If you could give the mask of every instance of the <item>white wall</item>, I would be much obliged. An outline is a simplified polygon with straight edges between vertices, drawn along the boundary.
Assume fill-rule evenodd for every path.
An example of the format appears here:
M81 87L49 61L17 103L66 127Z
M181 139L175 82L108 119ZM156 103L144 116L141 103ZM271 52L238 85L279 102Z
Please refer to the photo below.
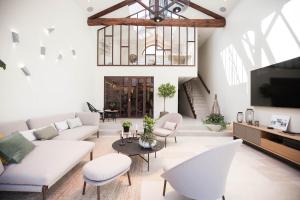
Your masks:
M300 28L299 24L300 14L299 10L300 4L300 0L241 0L232 12L227 19L227 24L225 28L217 30L203 46L199 50L199 70L208 86L212 92L210 96L206 96L208 102L212 103L213 95L217 92L222 112L228 121L235 120L237 111L245 111L250 105L250 72L251 70L296 57L300 56ZM290 131L300 132L300 109L254 107L255 111L255 118L263 124L268 124L272 114L283 114L291 116Z
M21 0L0 0L0 59L6 62L7 66L7 70L0 69L0 121L6 121L18 119L24 119L28 117L82 110L84 102L92 99L95 94L95 84L93 76L96 62L95 44L92 37L96 37L90 30L86 22L86 18L82 10L74 0ZM11 36L11 29L18 31L20 38L20 43L13 47ZM19 67L21 65L27 66L31 74L29 78L25 77ZM40 58L40 44L46 45L46 57L43 59ZM49 35L45 34L44 29L52 26L55 26L55 31ZM64 58L60 61L55 61L60 51ZM75 49L77 54L76 59L72 57L71 48Z

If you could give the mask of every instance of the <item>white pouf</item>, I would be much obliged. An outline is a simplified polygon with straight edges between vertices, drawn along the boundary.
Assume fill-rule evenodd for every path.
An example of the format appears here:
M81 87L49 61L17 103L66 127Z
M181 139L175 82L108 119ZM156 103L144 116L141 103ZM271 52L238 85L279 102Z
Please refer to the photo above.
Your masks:
M83 194L84 196L85 192L86 183L96 186L97 186L97 199L100 199L100 186L108 183L127 172L128 179L129 183L130 186L131 184L129 172L129 171L131 163L131 158L122 154L112 153L100 157L87 163L83 168L84 185L83 190Z

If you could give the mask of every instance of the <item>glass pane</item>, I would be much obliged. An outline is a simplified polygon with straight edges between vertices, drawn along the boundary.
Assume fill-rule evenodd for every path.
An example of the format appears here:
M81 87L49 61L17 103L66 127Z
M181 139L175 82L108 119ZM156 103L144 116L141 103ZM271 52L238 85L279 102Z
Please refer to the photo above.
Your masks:
M187 64L190 65L194 65L195 63L194 64L195 54L195 42L188 42L188 57L187 62L188 60Z
M99 30L98 33L98 65L104 65L104 30L102 29L103 30Z
M195 41L194 35L195 29L194 27L188 27L188 41Z
M171 65L171 51L169 50L165 50L164 61L164 65Z
M129 54L128 49L127 47L123 47L122 49L121 47L121 65L128 65L129 63L128 64L129 61L128 56L129 58L128 52Z
M124 46L128 46L128 33L129 29L127 25L121 25L121 35L122 41L121 45Z
M121 56L120 51L120 27L119 25L115 25L113 28L113 34L114 32L113 37L113 64L116 65L120 65L120 54Z
M171 63L171 27L164 27L164 46L163 46L165 50L164 63L166 65L170 65Z
M146 65L155 65L155 55L146 55Z
M104 52L105 50L104 54L105 52L105 65L112 65L112 37L105 37L105 45L104 50L105 48Z
M173 27L172 30L172 65L178 65L179 63L179 27Z
M180 65L184 65L187 64L187 28L183 27L181 27L180 30Z
M145 65L145 54L143 52L145 49L145 27L143 27L139 26L138 29L138 36L139 34L138 41L138 64L141 65Z
M104 34L108 35L112 35L112 26L109 26L105 28L105 32L107 32Z
M137 41L138 35L137 26L130 26L130 47L129 60L129 64L132 65L136 65L137 63Z

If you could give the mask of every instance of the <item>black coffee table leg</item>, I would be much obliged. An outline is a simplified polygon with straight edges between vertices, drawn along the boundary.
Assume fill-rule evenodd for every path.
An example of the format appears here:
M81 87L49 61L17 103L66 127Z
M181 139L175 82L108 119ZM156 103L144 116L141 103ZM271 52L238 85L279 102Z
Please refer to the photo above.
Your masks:
M156 157L156 150L155 152L155 159Z
M147 154L148 156L147 155L148 161L147 163L148 165L148 173L149 171L149 164L150 162L149 157L149 153Z

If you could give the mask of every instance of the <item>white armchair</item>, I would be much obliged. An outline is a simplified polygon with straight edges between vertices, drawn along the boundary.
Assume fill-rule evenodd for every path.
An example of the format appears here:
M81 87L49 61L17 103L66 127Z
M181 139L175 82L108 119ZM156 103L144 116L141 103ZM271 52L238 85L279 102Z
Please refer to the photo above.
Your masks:
M180 114L176 113L168 113L159 119L156 123L153 133L157 136L165 138L165 146L166 148L167 138L167 137L172 136L174 136L175 140L175 142L177 142L176 135L176 133L182 122L182 117ZM166 126L166 122L170 122L169 123L171 126L167 128ZM174 123L174 127L172 127L172 123L173 125Z
M165 197L166 184L167 182L180 194L189 198L195 199L216 200L221 197L225 200L224 194L225 190L226 181L228 172L230 168L235 152L242 142L243 141L239 139L204 152L173 167L165 166L165 172L161 175L164 179L164 183L163 194Z

